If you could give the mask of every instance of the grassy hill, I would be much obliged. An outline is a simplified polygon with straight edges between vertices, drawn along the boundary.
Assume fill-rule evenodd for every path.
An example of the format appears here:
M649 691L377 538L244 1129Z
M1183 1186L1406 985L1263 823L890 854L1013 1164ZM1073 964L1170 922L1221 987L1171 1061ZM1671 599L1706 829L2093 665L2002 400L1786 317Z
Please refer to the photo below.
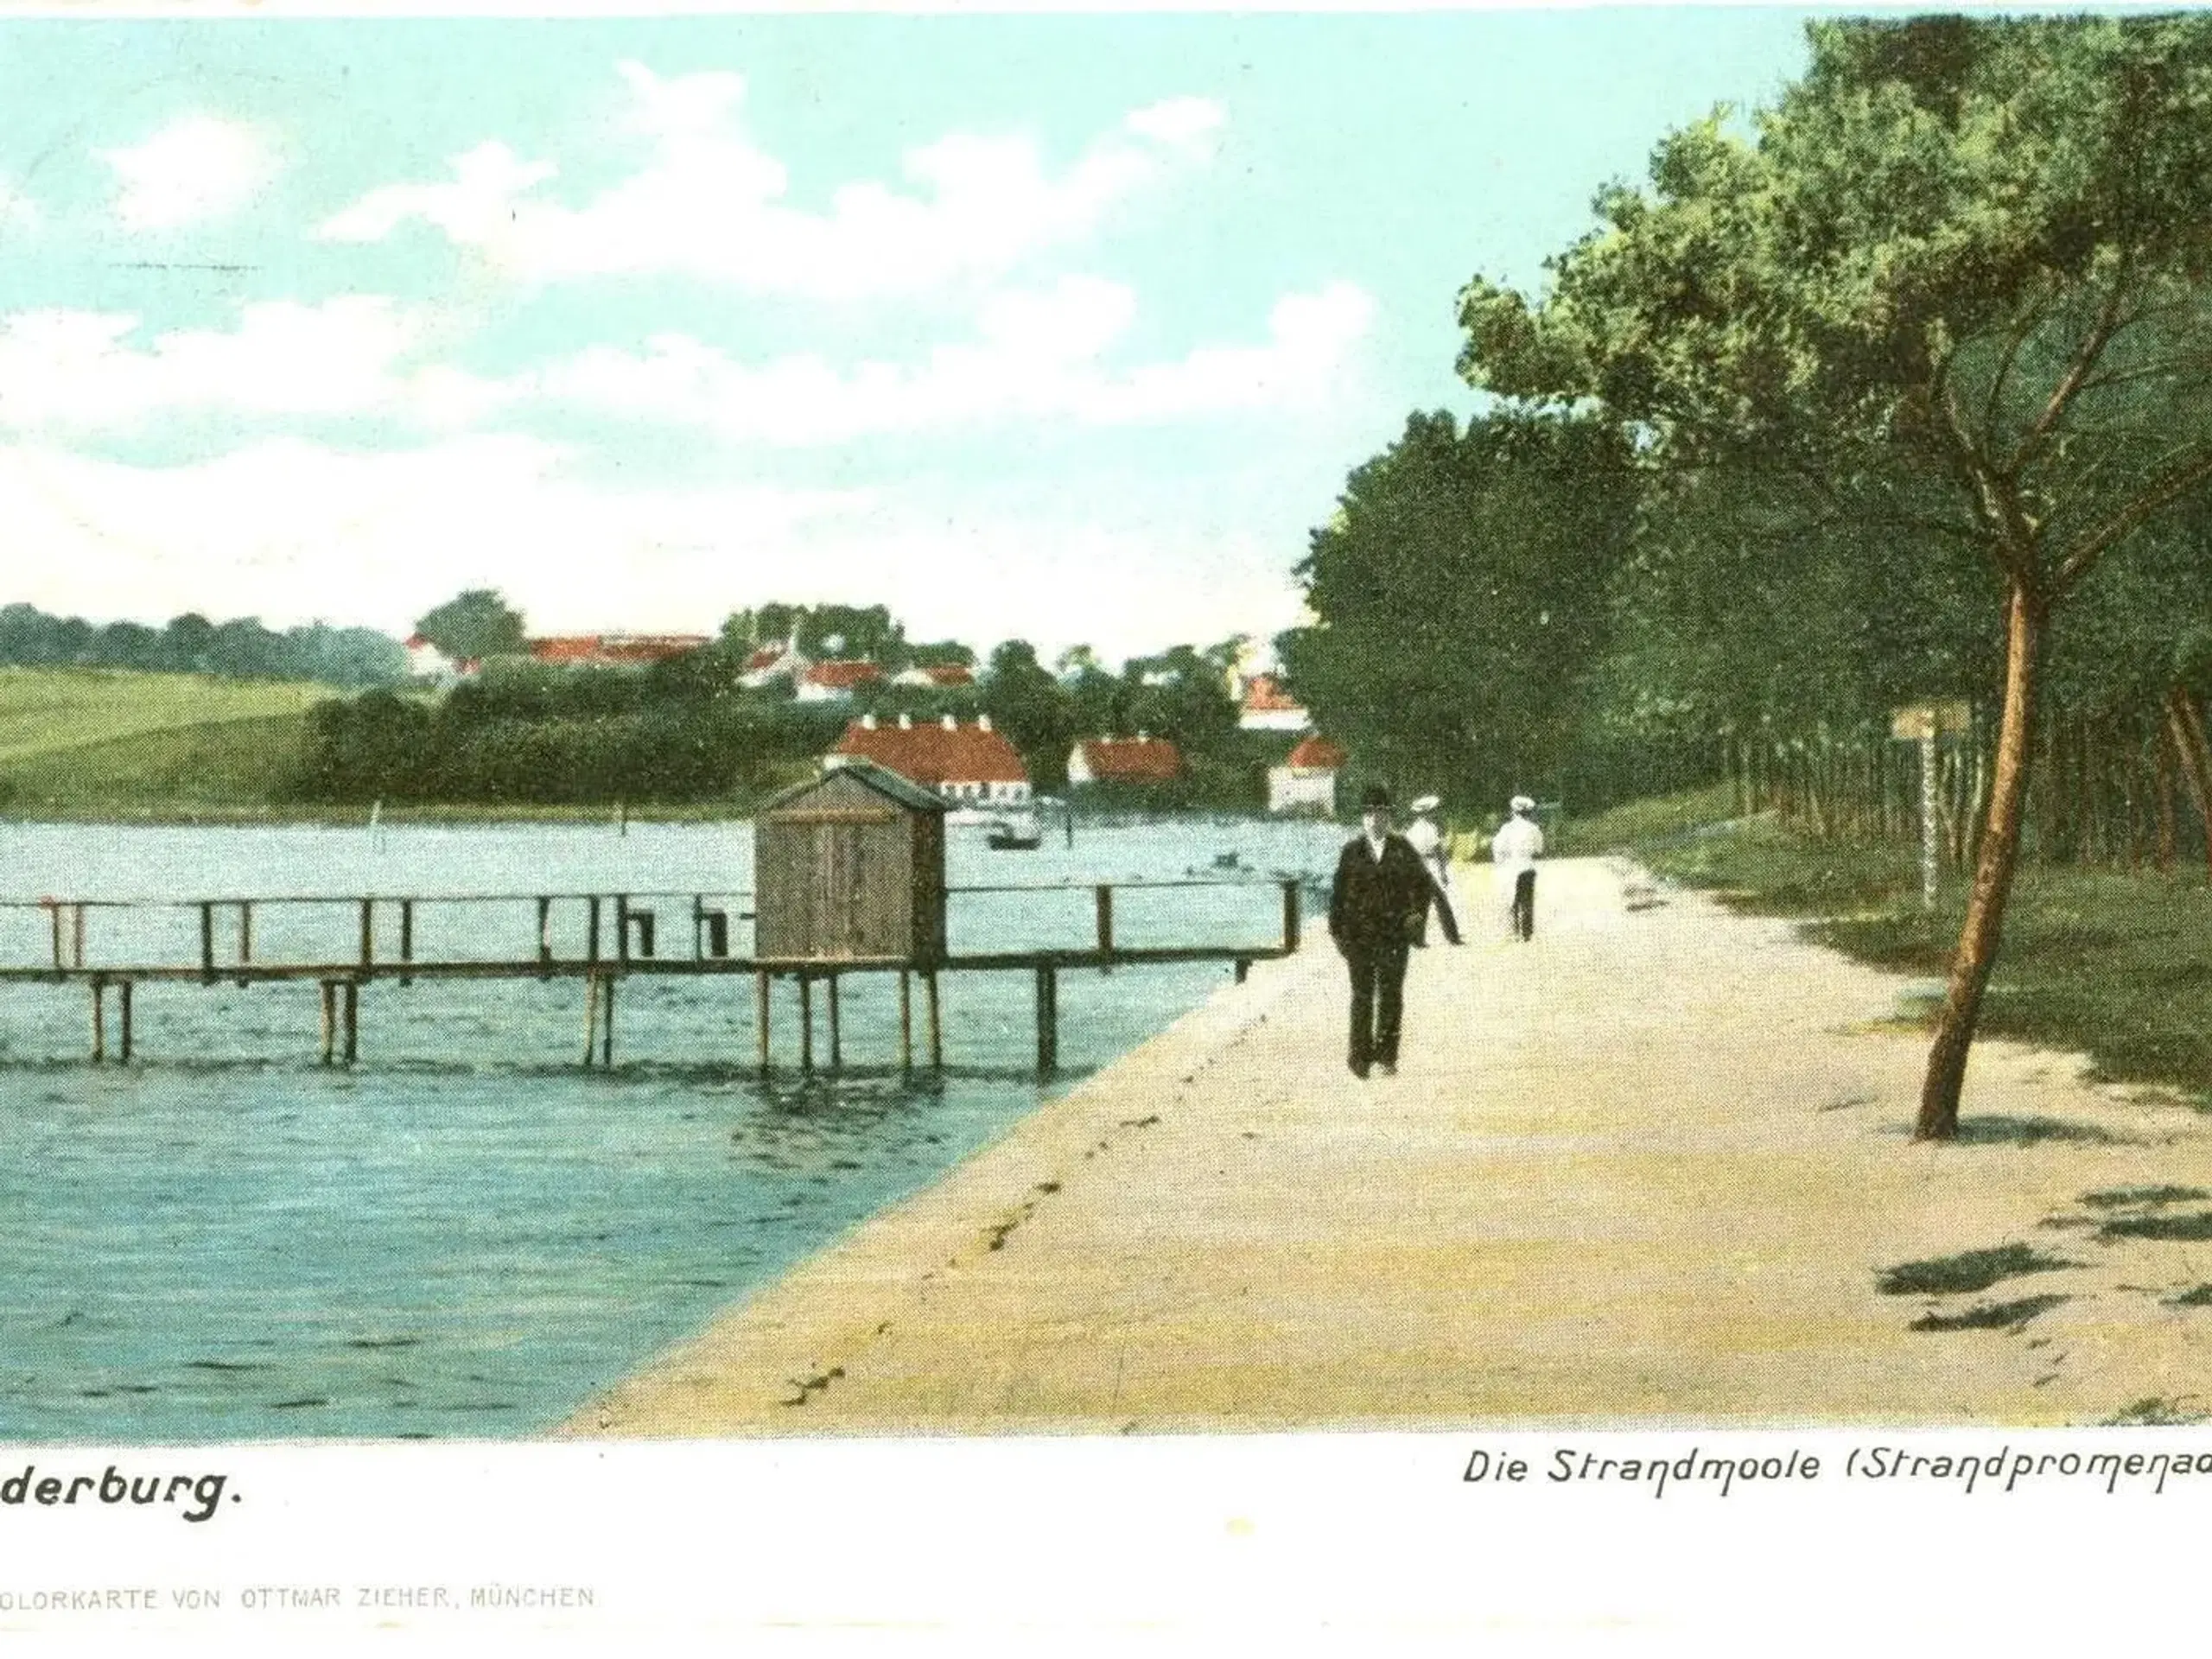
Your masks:
M293 772L307 708L333 694L326 686L116 671L0 668L0 810L16 816L230 816L257 813Z

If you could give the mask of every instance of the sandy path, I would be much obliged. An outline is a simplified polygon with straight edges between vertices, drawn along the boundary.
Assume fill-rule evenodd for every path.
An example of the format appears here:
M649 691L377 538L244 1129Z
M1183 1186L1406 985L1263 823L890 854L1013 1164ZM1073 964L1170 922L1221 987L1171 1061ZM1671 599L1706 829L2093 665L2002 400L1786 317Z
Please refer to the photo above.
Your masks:
M579 1413L563 1433L669 1435L1566 1422L1951 1421L2023 1424L2104 1420L2150 1396L2192 1409L2212 1341L2212 1310L2169 1300L2212 1278L2212 1243L2098 1237L2114 1214L2195 1213L2212 1205L2088 1206L2088 1192L2174 1183L2212 1188L2212 1121L2173 1101L2085 1083L2066 1057L1993 1043L1976 1052L1968 1116L2056 1124L2102 1139L1919 1147L1907 1141L1923 1043L1891 1025L1903 983L1687 893L1644 909L1618 867L1574 860L1546 867L1533 946L1488 937L1414 957L1402 1074L1359 1084L1342 1065L1342 975L1325 942L1223 995ZM2074 1263L1947 1295L1879 1294L1879 1268L2011 1243ZM2067 1299L2012 1328L1912 1332L1915 1318L2047 1295Z

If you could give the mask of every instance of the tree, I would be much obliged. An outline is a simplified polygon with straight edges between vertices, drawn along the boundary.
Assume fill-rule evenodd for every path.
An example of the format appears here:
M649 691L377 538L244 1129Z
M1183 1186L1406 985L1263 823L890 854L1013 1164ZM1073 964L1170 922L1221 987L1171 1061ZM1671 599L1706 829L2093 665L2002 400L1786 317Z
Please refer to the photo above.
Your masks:
M1034 648L1024 640L1005 640L993 650L981 687L981 706L1020 752L1038 784L1052 787L1064 781L1066 760L1074 734L1070 707L1056 678L1039 663Z
M501 594L493 589L467 589L416 620L415 632L450 658L477 659L520 653L525 647L523 616L507 606Z
M2053 619L2106 561L2212 477L2212 358L2205 336L2212 207L2212 18L2167 16L1814 23L1810 70L1742 136L1722 113L1666 137L1653 157L1649 192L1615 186L1598 199L1601 226L1551 264L1551 290L1536 302L1478 277L1462 294L1463 375L1496 394L1554 403L1593 403L1628 426L1655 462L1693 462L1732 453L1853 496L1869 551L1892 531L1956 547L1986 563L2001 586L2002 709L1991 795L1974 882L1923 1084L1917 1136L1954 1136L1964 1076L2016 867L2044 665Z
M1570 416L1504 413L1471 422L1463 433L1450 413L1414 414L1397 443L1352 472L1331 523L1312 532L1310 554L1298 569L1318 626L1286 633L1276 644L1292 686L1325 732L1349 747L1370 772L1441 790L1457 799L1502 799L1521 788L1552 787L1574 741L1578 688L1605 639L1608 589L1632 529L1635 498L1626 447L1611 424Z

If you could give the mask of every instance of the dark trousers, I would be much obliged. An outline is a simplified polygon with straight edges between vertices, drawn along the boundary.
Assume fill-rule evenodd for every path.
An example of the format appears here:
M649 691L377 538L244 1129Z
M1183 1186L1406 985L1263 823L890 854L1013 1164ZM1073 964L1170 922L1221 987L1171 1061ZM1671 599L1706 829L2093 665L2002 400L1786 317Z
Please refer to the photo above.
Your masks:
M1442 885L1432 878L1430 903L1440 924L1445 940L1451 944L1459 944L1461 939L1448 893ZM1425 934L1427 919L1424 916L1423 929Z
M1363 1075L1372 1064L1396 1065L1402 1018L1402 990L1409 957L1407 946L1370 948L1353 947L1345 953L1351 986L1349 1058L1351 1067Z
M1533 937L1535 870L1522 870L1516 874L1511 910L1511 921L1514 932L1523 942Z

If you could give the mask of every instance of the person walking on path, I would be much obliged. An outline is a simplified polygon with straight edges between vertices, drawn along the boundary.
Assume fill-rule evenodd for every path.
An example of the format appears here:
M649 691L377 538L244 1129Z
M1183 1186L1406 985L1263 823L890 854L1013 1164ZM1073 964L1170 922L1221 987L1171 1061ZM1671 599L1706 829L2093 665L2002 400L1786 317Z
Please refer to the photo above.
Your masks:
M1404 838L1421 861L1432 887L1431 902L1447 944L1456 946L1462 943L1452 898L1452 888L1444 836L1432 817L1440 805L1440 797L1428 793L1411 803L1414 819L1404 832ZM1425 943L1425 938L1416 938L1415 944Z
M1544 851L1543 834L1534 818L1535 801L1524 795L1516 795L1510 804L1510 816L1491 839L1491 858L1500 886L1510 891L1510 924L1514 935L1523 943L1533 938L1534 898L1537 861Z
M1368 790L1363 800L1362 833L1346 844L1340 856L1330 901L1329 930L1350 970L1351 989L1349 1065L1354 1074L1363 1078L1377 1065L1385 1076L1395 1075L1402 1021L1402 990L1411 944L1425 928L1433 887L1421 859L1404 837L1391 832L1389 792L1377 785Z

